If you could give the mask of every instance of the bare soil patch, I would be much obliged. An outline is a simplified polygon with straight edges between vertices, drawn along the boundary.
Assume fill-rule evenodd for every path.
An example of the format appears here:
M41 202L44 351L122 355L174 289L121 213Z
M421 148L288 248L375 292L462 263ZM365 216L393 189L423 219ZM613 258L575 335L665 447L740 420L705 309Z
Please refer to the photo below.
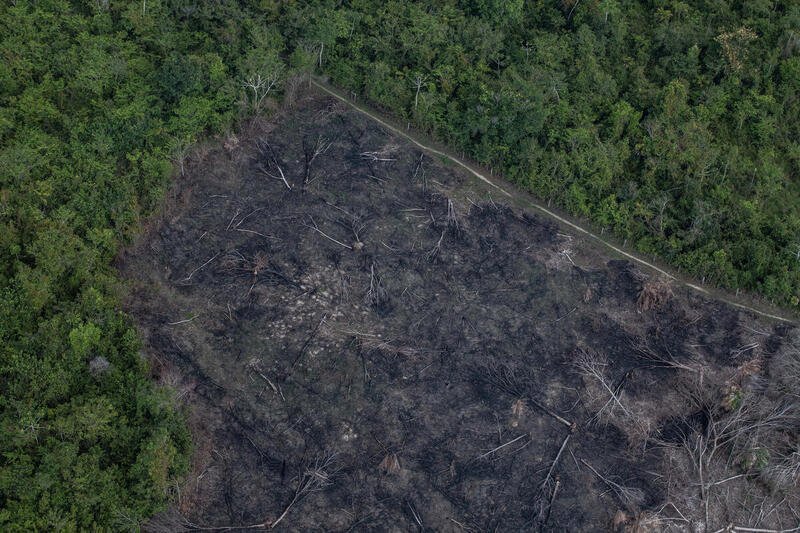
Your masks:
M176 401L187 404L197 445L192 472L179 491L176 508L150 523L150 529L261 525L296 531L390 530L485 531L554 530L714 530L733 524L774 528L790 527L797 504L798 412L790 397L800 373L795 332L650 278L625 261L610 259L547 220L500 203L459 170L425 154L332 99L307 94L293 110L204 151L177 186L167 210L120 260L120 269L130 281L128 307L140 327L158 378L177 388Z

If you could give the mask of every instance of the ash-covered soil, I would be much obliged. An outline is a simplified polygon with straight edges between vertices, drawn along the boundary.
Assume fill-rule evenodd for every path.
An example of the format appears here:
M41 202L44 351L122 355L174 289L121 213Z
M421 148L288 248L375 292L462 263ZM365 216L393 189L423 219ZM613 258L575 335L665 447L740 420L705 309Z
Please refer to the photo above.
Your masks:
M120 268L131 284L126 304L140 327L157 379L176 388L175 401L186 406L196 444L191 473L175 492L176 506L147 526L150 530L254 525L292 531L482 531L715 530L730 525L781 529L794 524L797 501L798 412L791 399L800 371L794 331L755 319L726 305L692 296L617 259L611 259L549 221L499 203L458 170L423 153L335 101L310 94L270 123L257 125L199 153L150 230L120 258Z

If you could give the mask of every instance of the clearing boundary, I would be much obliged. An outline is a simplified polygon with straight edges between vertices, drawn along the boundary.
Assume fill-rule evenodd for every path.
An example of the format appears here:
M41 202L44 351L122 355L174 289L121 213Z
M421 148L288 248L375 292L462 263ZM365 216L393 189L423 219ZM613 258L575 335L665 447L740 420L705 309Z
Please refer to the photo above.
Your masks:
M732 300L693 283L684 280L643 259L625 251L590 231L554 212L530 198L525 198L526 204L553 219L600 243L609 249L635 262L661 274L693 290L712 297L738 308L753 312L761 316L797 326L796 320L764 311ZM390 124L365 107L357 104L320 79L311 77L310 82L317 88L352 107L352 108L396 134L400 135L424 151L446 158L509 198L517 198L514 194L509 192L489 178L455 156L437 149L422 142L412 134Z

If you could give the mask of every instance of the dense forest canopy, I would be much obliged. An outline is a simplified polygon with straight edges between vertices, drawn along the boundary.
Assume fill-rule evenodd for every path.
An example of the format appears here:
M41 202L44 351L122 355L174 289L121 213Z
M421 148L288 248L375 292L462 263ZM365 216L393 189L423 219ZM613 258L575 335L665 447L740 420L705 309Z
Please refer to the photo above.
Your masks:
M800 6L797 2L566 1L538 2L475 0L460 2L382 2L358 1L307 6L287 21L286 34L296 46L322 50L318 62L335 84L351 89L403 117L480 162L503 170L506 176L541 197L610 229L644 253L657 254L708 283L756 291L780 303L797 307L800 290Z
M709 283L755 291L786 306L800 307L800 3L789 1L627 1L619 0L309 1L213 2L150 0L137 2L45 0L9 2L0 7L0 505L0 529L9 530L135 526L162 506L186 464L190 448L187 432L167 392L150 383L134 330L118 306L118 286L110 261L158 203L189 147L202 136L221 132L287 87L289 77L314 70L493 168L540 197L597 223L647 253L656 254Z
M0 10L0 251L0 529L5 531L113 529L132 528L160 508L175 486L174 479L185 468L190 447L188 433L167 392L151 384L135 330L119 311L116 276L110 265L117 249L160 202L173 166L200 135L222 129L239 110L235 104L241 92L237 66L253 59L247 54L264 33L255 14L245 17L235 5L192 6L157 2L74 2L56 0L4 3Z

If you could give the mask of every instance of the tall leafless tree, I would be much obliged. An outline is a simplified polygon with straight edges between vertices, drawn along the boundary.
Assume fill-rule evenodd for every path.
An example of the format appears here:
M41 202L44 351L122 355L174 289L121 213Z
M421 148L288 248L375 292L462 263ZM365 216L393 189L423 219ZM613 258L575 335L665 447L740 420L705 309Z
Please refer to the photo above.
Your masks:
M282 73L282 69L276 66L263 74L259 72L254 73L244 80L243 86L247 92L249 106L257 113L259 112L267 95L274 89L275 89L281 78Z
M426 81L427 77L421 74L416 76L412 82L416 92L415 91L414 109L417 109L419 96L421 89Z
M302 141L304 156L304 185L308 185L312 180L310 179L312 166L316 159L328 151L332 144L331 142L321 135L317 135L317 136L313 143L309 141L307 136L304 136Z

